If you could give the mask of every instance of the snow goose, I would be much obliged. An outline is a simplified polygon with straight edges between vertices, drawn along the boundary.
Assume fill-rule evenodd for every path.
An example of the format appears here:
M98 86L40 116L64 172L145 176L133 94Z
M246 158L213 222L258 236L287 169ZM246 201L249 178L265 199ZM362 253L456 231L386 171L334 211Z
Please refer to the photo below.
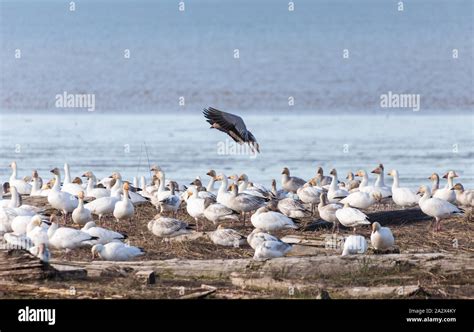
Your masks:
M456 183L451 190L454 190L456 195L456 203L459 205L463 206L470 207L474 206L474 191L466 191L461 183Z
M47 246L47 244L43 243L37 246L33 246L28 249L29 252L34 256L38 258L42 261L45 262L49 262L50 258L50 252Z
M175 190L178 185L175 181L170 181L169 185L170 189L170 193L167 197L160 201L159 200L160 213L168 212L172 212L173 216L176 217L177 212L179 208L181 201L181 199L179 195L175 194Z
M225 221L239 221L239 214L233 210L219 203L214 203L211 199L207 198L204 202L205 209L204 210L204 216L215 224Z
M17 189L19 194L22 195L29 195L31 192L32 188L31 184L28 183L21 179L17 179L17 165L15 161L14 161L9 165L12 169L12 173L9 179L9 182L10 186L15 186Z
M288 192L282 189L278 190L277 189L276 184L276 180L274 179L272 179L271 186L271 193L273 198L280 200L288 197Z
M347 237L346 237L344 241L343 251L342 252L342 256L361 254L365 254L368 248L367 241L364 236L358 235L351 235Z
M377 250L385 250L391 248L394 244L394 237L391 231L388 227L382 227L379 222L374 222L372 225L371 242L373 247Z
M163 217L159 214L153 219L149 222L147 226L149 231L155 235L159 237L168 238L179 236L185 234L192 233L187 223L178 219Z
M39 246L41 244L45 243L49 243L49 239L48 232L49 227L43 222L40 216L33 216L27 226L26 231L26 236L32 241L35 246Z
M255 260L266 260L274 258L282 257L292 249L291 245L281 241L265 241L256 247L253 258Z
M69 193L72 195L77 196L79 192L83 191L84 189L80 184L74 183L71 180L70 172L70 168L68 163L64 163L64 168L65 176L61 191Z
M206 189L208 192L215 193L217 192L217 190L214 186L216 181L216 177L217 177L215 170L210 169L206 174L210 177L210 179L208 185L207 184Z
M338 178L336 169L331 169L330 174L332 179L327 195L328 199L330 203L336 203L340 200L349 195L349 193L347 190L343 189L338 186Z
M281 182L282 184L282 188L287 191L290 192L296 193L298 189L299 188L303 186L306 182L306 181L300 178L290 176L290 172L288 168L286 167L285 167L282 172L282 178Z
M74 223L80 225L84 225L88 222L94 219L92 217L91 211L85 208L84 205L84 192L82 191L78 193L78 204L77 208L73 210L72 215L72 219Z
M128 237L124 234L100 227L97 226L94 221L88 221L85 225L81 230L86 233L93 237L98 239L89 241L93 244L105 244L116 241L122 241Z
M358 190L358 188L360 184L361 181L356 179L355 178L353 173L349 171L346 177L347 181L347 188L349 191L350 192L353 190Z
M318 178L320 183L318 183L322 186L330 185L332 179L330 176L326 176L325 177L324 172L322 167L318 167L316 171L316 177Z
M382 194L382 198L386 198L392 196L391 188L386 186L384 182L384 168L383 164L379 164L371 173L376 174L377 178L375 183L374 185L375 191L379 192Z
M121 242L111 242L104 245L102 244L97 244L93 246L91 250L93 260L97 254L101 259L108 261L128 261L142 255L145 253L143 248L128 245Z
M35 169L32 174L32 188L30 194L30 196L41 196L45 197L49 194L49 190L44 187L43 186L43 182L41 178L39 177L38 173Z
M258 184L251 182L250 183L248 177L245 173L240 175L237 179L238 185L238 192L240 193L244 193L255 196L265 199L269 197L270 193L263 185Z
M431 192L429 187L422 185L419 189L418 194L424 194L421 198L418 203L423 213L427 214L435 219L435 222L433 226L435 231L441 231L441 220L447 218L457 215L462 215L463 211L447 201L436 197L431 197Z
M134 206L129 196L129 191L130 187L128 182L123 183L123 191L122 200L120 200L116 202L114 207L113 214L117 221L118 222L124 220L129 220L130 222L134 215L135 211Z
M329 203L327 198L327 194L325 193L321 193L320 196L320 202L318 205L318 210L320 218L328 222L334 223L333 224L333 233L338 227L338 220L336 216L336 211L343 208L343 205L336 203Z
M231 198L229 201L229 205L228 207L235 211L239 212L243 214L243 222L245 226L246 214L257 209L265 203L265 200L262 198L244 193L238 193L237 186L233 184L230 187Z
M314 180L310 180L309 182L304 184L302 187L298 188L297 193L297 194L299 198L303 203L310 204L310 209L312 214L314 214L315 208L319 202L320 200L320 193L322 192L315 187L313 187Z
M123 194L123 183L121 174L119 172L115 172L112 174L112 178L115 179L115 183L113 187L111 189L111 196L113 196L118 192L119 194ZM141 204L147 202L147 199L146 199L139 194L129 190L128 193L131 203L136 204ZM130 185L129 188L130 190Z
M284 215L278 212L274 211L270 211L268 207L260 207L251 217L251 222L254 227L270 233L273 232L285 229L296 229L298 228L291 219Z
M96 188L97 182L97 181L96 177L92 171L87 171L81 176L87 178L87 185L85 193L87 197L92 197L98 199L96 198L108 197L111 195L111 191L109 189L103 188Z
M220 224L215 231L207 233L212 242L217 245L232 247L240 247L246 243L246 239L243 235L238 232L234 230L229 228L225 228Z
M214 128L227 134L236 142L241 145L247 143L250 148L253 152L260 152L258 143L256 139L252 133L247 129L245 124L242 118L236 115L230 113L224 112L214 108L210 107L208 109L204 109L203 112L204 116L207 120L206 121L211 125L210 129Z
M199 197L203 199L209 198L210 199L214 201L216 201L216 196L214 193L207 191L207 190L203 185L202 187L202 183L200 179L197 178L192 182L189 184L195 187L196 187L198 194Z
M357 209L350 207L348 203L345 203L343 208L336 210L335 214L339 222L346 227L352 227L355 233L357 226L370 225L367 215Z
M48 232L49 244L53 247L57 249L64 249L67 251L88 245L90 245L90 241L98 238L94 237L83 231L67 227L59 227L57 223L53 221L49 227Z
M432 173L432 175L428 178L431 182L432 183L431 192L433 194L437 193L436 192L439 188L439 175L436 173Z
M247 241L250 246L255 250L260 244L266 241L271 241L282 242L281 240L274 236L270 234L264 232L260 229L256 228L247 236Z
M459 176L453 171L449 171L442 177L447 179L447 183L445 187L443 188L439 188L433 195L433 197L437 198L442 199L449 202L450 203L454 203L456 200L456 196L455 192L451 189L454 185L453 179Z
M404 187L399 187L399 175L398 171L394 169L389 172L388 175L393 177L392 192L392 198L395 203L403 208L413 206L418 204L420 197L415 194L411 189Z
M39 213L43 211L43 209L35 206L31 205L22 204L22 199L17 190L15 186L11 186L10 189L11 194L11 198L9 203L9 207L14 209L16 210L18 215L33 215L37 213Z
M380 196L380 194L383 198L383 194L380 188L375 186L369 185L369 181L367 172L364 170L360 170L354 175L356 176L363 177L359 186L359 190L360 192L364 192L369 194L376 193ZM387 192L384 193L387 194Z
M114 191L114 196L106 197L102 197L95 200L84 205L84 208L88 209L94 214L99 216L99 221L101 221L102 217L106 215L113 214L114 208L115 208L115 204L121 200L120 194L118 191Z
M12 230L15 235L22 235L26 234L28 225L34 217L35 218L40 218L40 221L42 216L38 215L34 215L32 216L28 215L26 216L17 216L12 220L11 225Z
M225 174L221 174L216 177L216 181L221 181L221 184L218 190L217 197L217 202L229 208L231 208L231 202L230 202L233 197L231 193L227 191L228 187L228 178Z
M286 216L293 219L301 219L307 217L309 217L311 214L303 205L300 201L298 201L293 198L286 198L279 200L277 204L277 209Z
M205 199L199 197L198 194L197 188L194 186L187 189L188 197L186 204L186 209L189 215L195 220L196 224L196 230L200 229L199 228L199 224L198 226L199 219L204 218L205 203Z
M343 204L347 203L351 206L360 209L367 209L375 203L381 201L382 197L381 193L375 191L370 193L358 191L351 193L346 197L339 202Z
M64 192L60 190L60 182L61 184L60 172L58 168L55 168L50 172L54 174L55 180L54 185L48 195L48 201L51 206L56 209L62 212L65 221L67 217L67 214L73 211L78 205L78 201L76 197L68 192Z

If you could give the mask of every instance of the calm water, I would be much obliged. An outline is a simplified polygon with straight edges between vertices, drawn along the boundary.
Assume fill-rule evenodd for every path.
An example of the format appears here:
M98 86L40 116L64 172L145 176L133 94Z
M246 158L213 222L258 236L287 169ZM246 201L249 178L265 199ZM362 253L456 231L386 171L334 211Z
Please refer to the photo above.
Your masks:
M272 178L280 179L281 169L286 166L296 175L306 178L313 176L317 166L322 165L327 173L332 166L337 168L342 178L348 170L356 171L361 168L370 171L380 162L384 163L387 171L392 168L399 169L402 183L414 188L420 184L428 182L427 177L434 171L444 174L446 170L455 169L461 177L460 181L470 188L474 188L474 150L473 139L474 117L467 115L427 117L415 112L405 116L313 116L305 114L281 115L252 115L246 117L246 122L260 143L262 152L256 159L247 155L219 155L218 144L227 137L218 131L209 129L203 117L177 113L173 115L106 115L92 112L63 115L0 115L0 179L5 182L10 175L9 162L17 160L21 175L29 175L32 169L38 169L41 176L49 179L51 167L62 167L64 162L70 162L73 176L77 176L90 169L101 177L109 175L118 169L126 179L138 175L149 175L147 168L148 163L144 146L146 142L150 163L156 163L166 170L167 178L187 183L199 175L207 182L206 171L211 168L227 174L246 172L252 180L269 185ZM458 152L453 152L453 144L457 144Z
M472 91L473 73L473 0L428 0L406 1L403 13L397 10L397 0L297 0L294 12L288 12L288 0L212 0L186 1L186 11L178 11L178 1L133 0L76 0L76 12L69 12L69 1L0 0L0 69L1 74L0 109L13 112L53 109L55 95L63 92L96 94L97 109L101 111L156 112L178 110L178 97L184 96L187 104L181 110L196 112L209 105L236 111L261 111L288 110L288 96L295 97L294 109L306 111L354 111L373 112L379 108L379 96L387 91L421 94L421 110L451 111L472 110L474 103ZM22 59L14 59L15 49L21 49ZM342 59L343 49L348 49L350 58ZM453 60L452 49L458 49L459 58ZM124 49L130 49L130 59L124 59ZM234 49L239 49L240 59L234 59Z

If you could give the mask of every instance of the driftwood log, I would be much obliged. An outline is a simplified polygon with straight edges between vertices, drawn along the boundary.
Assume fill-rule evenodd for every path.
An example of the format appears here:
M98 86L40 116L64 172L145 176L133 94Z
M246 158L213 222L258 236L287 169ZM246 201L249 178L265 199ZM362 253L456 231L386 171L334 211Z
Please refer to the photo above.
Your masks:
M49 265L44 263L29 253L23 250L16 250L13 249L9 250L0 250L0 279L4 280L7 279L20 280L18 281L28 280L43 279L49 277L52 271Z
M382 272L407 276L421 273L436 274L446 276L462 274L467 277L474 278L473 254L468 254L428 253L430 254L400 254L378 255L348 256L344 257L338 256L284 257L261 262L250 259L183 260L177 259L154 261L113 262L107 261L79 262L54 262L53 266L67 265L86 269L88 276L124 276L142 270L153 270L160 279L199 279L230 280L233 272L249 278L260 278L269 277L273 279L318 280L346 275L369 274Z

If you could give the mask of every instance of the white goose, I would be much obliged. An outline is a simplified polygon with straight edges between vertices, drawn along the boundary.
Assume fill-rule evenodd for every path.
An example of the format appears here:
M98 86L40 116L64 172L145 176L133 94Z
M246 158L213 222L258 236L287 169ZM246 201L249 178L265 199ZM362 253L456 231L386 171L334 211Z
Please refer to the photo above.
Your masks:
M59 227L56 222L52 222L51 226L49 227L48 232L49 244L53 247L57 249L64 249L67 251L77 248L92 244L89 241L97 239L96 238L83 231L67 227Z
M148 223L148 230L158 237L170 238L186 234L191 233L191 231L187 223L178 219L163 217L159 214L155 218Z
M298 189L299 188L303 186L306 182L306 181L300 178L290 176L290 172L288 168L286 167L285 167L282 172L282 180L281 178L282 187L285 191L296 193Z
M246 238L241 234L233 229L225 228L220 224L215 231L207 233L212 242L217 245L233 247L240 247L246 243Z
M345 203L343 208L336 210L335 214L339 222L346 227L352 227L355 233L357 226L370 225L367 215L360 211L354 208L350 207L348 203Z
M271 211L266 207L260 207L251 217L251 222L254 227L262 230L268 232L273 232L285 229L296 229L299 227L294 224L292 220L286 216L278 212Z
M66 221L67 214L73 211L78 205L78 201L76 197L68 192L64 192L60 190L60 182L61 184L60 172L58 168L54 168L51 172L55 177L55 181L53 187L49 193L47 198L50 205L54 208L62 212L64 218Z
M27 227L33 218L41 218L41 216L40 215L36 215L30 216L31 215L27 215L25 216L17 216L12 220L11 224L11 228L14 234L17 235L25 235L27 231Z
M343 189L338 186L338 182L337 171L333 168L330 172L330 174L332 179L327 195L328 199L330 203L336 203L340 200L348 196L349 194L348 190Z
M256 247L253 259L256 260L265 260L275 258L282 257L292 249L291 245L281 241L265 241Z
M188 213L191 217L195 219L196 224L196 228L198 231L198 225L199 219L205 218L204 214L205 206L205 199L199 197L198 194L197 188L194 186L190 187L187 191L188 193L188 197L186 207L186 209Z
M22 195L28 195L31 193L32 187L30 184L21 179L17 179L17 165L15 161L14 161L9 165L12 169L12 173L9 179L9 182L10 186L15 186L17 189L19 194Z
M435 219L435 222L433 226L436 231L441 231L441 220L447 218L457 215L462 215L463 211L459 209L454 205L445 200L435 197L431 198L431 192L429 187L422 185L419 189L418 193L423 194L423 195L419 201L419 205L423 213L427 214Z
M49 227L45 224L43 222L40 216L34 216L30 221L27 226L26 231L26 236L32 241L35 246L39 246L41 244L45 244L49 243L49 239L48 232Z
M129 185L126 181L123 185L123 191L122 200L116 202L114 207L113 214L117 221L118 222L123 220L127 220L131 221L134 215L135 211L134 206L129 196Z
M32 176L32 189L30 193L30 196L38 196L47 197L50 191L50 189L46 189L46 187L43 187L43 182L41 178L39 177L38 172L34 169Z
M104 245L102 244L97 244L93 246L91 250L92 254L92 258L95 258L95 255L98 255L101 259L109 261L127 261L135 258L144 254L144 249L138 247L130 246L121 242L111 242Z
M123 183L121 174L117 172L112 173L112 178L115 179L115 183L113 187L111 189L111 196L115 196L117 193L122 194L123 194ZM135 192L129 191L129 195L130 201L134 204L140 204L148 202L145 198Z
M84 192L82 191L78 193L78 204L77 208L73 210L72 215L72 219L74 223L80 225L84 225L88 222L94 219L92 217L91 211L85 208L84 205Z
M309 182L304 184L302 187L298 188L297 193L298 196L303 203L310 204L310 209L312 214L314 214L315 208L319 202L320 200L320 195L321 191L317 189L317 188L313 186L314 182L315 181L311 180Z
M208 185L206 186L206 190L209 192L213 193L217 193L217 189L215 187L216 178L217 178L215 170L210 170L205 174L208 175L210 178Z
M436 173L432 173L432 175L428 178L431 182L432 183L431 192L434 195L439 188L439 180L440 182L439 175Z
M215 203L209 198L204 201L205 210L204 208L204 216L215 224L226 221L239 221L239 214L234 211L219 203Z
M346 197L339 202L343 204L347 203L351 206L363 210L367 209L375 203L382 199L382 195L378 192L373 192L369 193L365 192L357 191L351 193Z
M177 212L181 203L181 199L180 196L175 193L175 191L178 186L178 184L174 181L170 181L169 185L170 189L170 194L165 198L158 202L159 204L160 209L160 213L167 212L172 212L174 217L176 217Z
M39 213L43 211L43 209L32 205L22 204L22 199L17 190L16 187L12 186L11 188L10 186L11 198L8 207L12 208L16 210L18 215L33 215L37 213Z
M456 197L455 192L450 188L453 188L454 184L454 178L459 176L454 171L450 171L444 175L445 176L442 177L447 179L447 183L444 188L441 188L437 190L436 191L433 195L433 197L441 199L450 202L448 203L453 203L456 201Z
M231 205L231 201L233 197L231 193L227 191L228 185L228 179L226 175L224 174L220 174L220 175L216 177L216 181L221 181L221 184L218 190L217 197L217 202L224 205L225 206L232 209Z
M346 237L344 241L343 251L342 252L342 256L361 254L365 254L368 248L367 241L364 236L358 235L351 235L347 237Z
M318 205L318 211L321 219L322 219L328 222L333 223L333 233L337 228L338 230L338 220L336 216L336 211L343 208L343 205L336 203L330 203L328 202L326 193L321 193L320 196L320 202Z
M389 176L393 176L392 193L392 198L395 203L403 208L413 206L418 204L420 197L415 194L411 189L404 187L399 187L399 175L398 171L394 169L388 173Z
M382 198L392 197L392 192L390 187L386 186L384 182L384 168L383 164L379 164L371 173L376 174L377 178L374 185L375 191L378 192L382 195Z
M256 210L266 202L263 198L243 193L238 193L237 185L233 184L230 187L231 198L229 202L229 206L228 207L235 211L240 212L243 216L243 222L245 226L246 214Z
M372 225L371 242L373 247L377 250L385 250L391 248L394 244L395 240L393 235L391 231L388 227L382 227L379 222L374 222Z
M464 190L464 186L460 183L456 183L451 190L454 190L456 195L456 203L462 206L470 207L474 207L474 191Z
M64 163L64 168L65 176L61 191L69 193L72 195L77 196L80 192L84 190L84 189L81 185L74 183L71 181L70 168L68 163Z
M271 241L282 242L281 240L274 236L270 234L264 232L260 229L256 228L247 236L247 241L250 246L255 250L259 245L266 241Z
M105 197L99 198L95 200L84 205L85 208L89 210L94 214L99 216L99 222L104 215L112 214L114 212L115 204L120 201L121 197L119 191L114 191L115 196Z
M110 230L105 228L99 227L93 221L89 221L81 230L89 235L97 238L98 239L89 241L93 244L106 244L112 242L121 241L126 240L127 236L121 233Z
M87 197L92 197L98 199L96 198L108 197L111 195L111 191L109 189L103 188L96 188L95 186L97 185L97 181L96 177L92 171L86 171L82 176L82 177L86 177L88 180L86 189L85 193Z

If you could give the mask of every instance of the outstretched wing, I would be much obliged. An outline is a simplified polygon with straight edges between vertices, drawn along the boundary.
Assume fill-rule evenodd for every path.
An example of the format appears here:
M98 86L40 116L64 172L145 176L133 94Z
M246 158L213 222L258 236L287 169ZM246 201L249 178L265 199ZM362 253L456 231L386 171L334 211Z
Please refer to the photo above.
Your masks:
M251 132L247 130L246 126L242 118L236 115L218 110L214 108L210 107L208 109L204 109L203 113L209 124L211 124L211 128L214 128L226 133L235 141L239 143L239 144L248 143L251 148L256 149L259 153L259 146L255 138Z

